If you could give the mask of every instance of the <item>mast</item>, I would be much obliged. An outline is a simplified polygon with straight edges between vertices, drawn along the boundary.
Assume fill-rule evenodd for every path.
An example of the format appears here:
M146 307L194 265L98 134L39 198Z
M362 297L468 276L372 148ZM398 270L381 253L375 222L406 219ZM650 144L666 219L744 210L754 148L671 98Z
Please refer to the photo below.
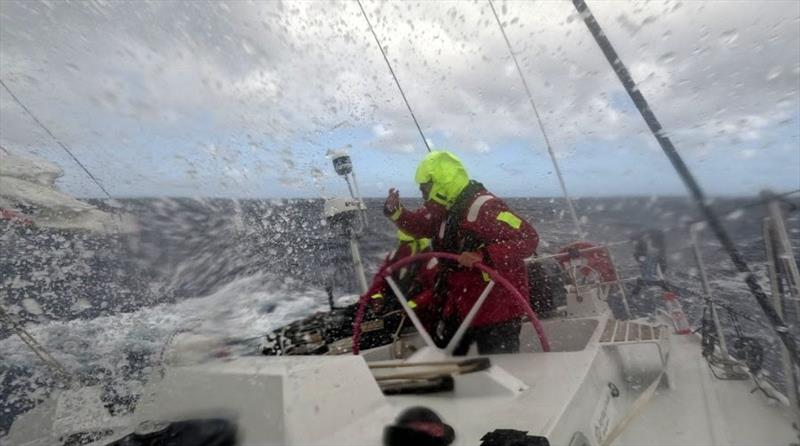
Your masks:
M681 178L704 218L739 272L743 274L748 288L765 314L796 365L800 365L800 357L797 346L789 331L787 326L775 309L750 268L741 255L718 217L709 205L702 189L684 162L658 120L627 69L590 10L584 0L572 0L573 4L635 105L667 157Z

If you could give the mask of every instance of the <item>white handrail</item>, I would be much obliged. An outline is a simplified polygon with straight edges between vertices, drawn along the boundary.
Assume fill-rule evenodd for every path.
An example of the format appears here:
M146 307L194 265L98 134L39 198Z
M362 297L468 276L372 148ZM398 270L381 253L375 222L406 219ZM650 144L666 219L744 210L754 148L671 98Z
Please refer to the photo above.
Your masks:
M386 281L400 302L418 332L428 346L437 349L439 349L413 310L409 305L404 295L391 276L387 275L386 277Z
M456 332L451 339L445 349L445 352L451 356L464 336L469 326L491 291L493 288L495 283L492 279L487 285L475 303L472 307L464 320L458 328Z

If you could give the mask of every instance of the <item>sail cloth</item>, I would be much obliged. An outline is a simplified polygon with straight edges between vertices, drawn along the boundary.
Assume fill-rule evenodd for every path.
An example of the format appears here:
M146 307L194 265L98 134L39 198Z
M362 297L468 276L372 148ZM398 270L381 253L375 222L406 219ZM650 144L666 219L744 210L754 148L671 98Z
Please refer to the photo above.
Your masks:
M135 231L136 225L132 216L125 214L113 214L105 212L86 202L77 199L57 189L56 180L63 176L63 169L47 161L31 157L24 157L0 153L0 208L21 212L38 226L47 228L73 230L85 230L98 233L125 232Z

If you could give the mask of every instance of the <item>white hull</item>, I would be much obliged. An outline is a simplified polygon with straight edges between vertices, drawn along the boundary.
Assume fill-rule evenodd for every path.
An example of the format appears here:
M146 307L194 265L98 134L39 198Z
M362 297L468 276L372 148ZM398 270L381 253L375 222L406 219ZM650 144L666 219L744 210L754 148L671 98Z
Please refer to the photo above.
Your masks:
M554 343L551 353L539 352L529 324L522 332L524 353L490 356L491 369L455 376L455 391L423 395L384 396L375 379L393 369L370 369L368 363L391 358L392 346L376 348L360 356L282 357L251 357L168 369L164 379L152 382L132 417L118 420L97 418L97 412L73 413L65 422L65 409L46 405L19 419L6 439L11 444L52 444L54 440L75 431L120 426L114 437L126 435L140 422L223 416L237 421L243 445L380 445L383 430L405 408L422 405L433 409L456 431L456 445L479 445L483 436L496 429L513 429L548 438L552 445L606 444L615 429L620 433L611 444L628 445L703 444L714 445L789 444L798 440L790 408L766 397L762 392L753 392L753 381L721 381L714 378L700 353L699 339L693 335L669 335L665 327L661 340L632 333L644 325L624 326L629 333L610 338L605 331L608 323L615 324L605 313L593 318L557 319L542 322ZM641 397L657 379L652 397ZM421 345L417 336L410 336L404 343ZM27 435L20 435L23 427L29 428ZM96 444L110 443L112 436ZM620 393L612 397L612 387Z

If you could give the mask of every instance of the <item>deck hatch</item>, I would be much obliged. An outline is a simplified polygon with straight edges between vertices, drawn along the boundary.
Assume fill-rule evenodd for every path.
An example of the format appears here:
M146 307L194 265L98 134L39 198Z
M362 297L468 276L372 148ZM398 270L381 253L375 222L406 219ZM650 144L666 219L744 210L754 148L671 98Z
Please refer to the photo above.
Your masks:
M600 343L606 344L635 342L658 341L663 339L668 335L668 331L661 326L653 326L649 324L629 321L622 321L614 319L609 319L600 338Z

